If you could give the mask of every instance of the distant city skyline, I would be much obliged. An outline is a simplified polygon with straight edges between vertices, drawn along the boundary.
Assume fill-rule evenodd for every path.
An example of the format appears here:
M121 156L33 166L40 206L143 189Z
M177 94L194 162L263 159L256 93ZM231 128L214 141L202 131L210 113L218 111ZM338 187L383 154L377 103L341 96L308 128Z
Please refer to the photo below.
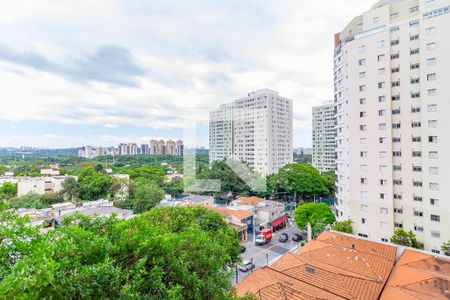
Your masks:
M111 2L107 4L80 3L75 7L69 3L44 1L38 6L32 4L8 3L0 20L0 82L2 82L0 120L0 146L16 146L27 145L39 147L62 148L91 144L110 145L125 140L140 143L151 137L182 139L182 117L199 120L199 146L208 146L207 111L231 101L248 91L266 88L276 90L294 101L294 146L311 147L311 107L331 98L333 93L332 63L333 49L332 37L337 28L343 28L353 15L369 9L373 0L331 0L318 2L282 1L182 1L135 1Z

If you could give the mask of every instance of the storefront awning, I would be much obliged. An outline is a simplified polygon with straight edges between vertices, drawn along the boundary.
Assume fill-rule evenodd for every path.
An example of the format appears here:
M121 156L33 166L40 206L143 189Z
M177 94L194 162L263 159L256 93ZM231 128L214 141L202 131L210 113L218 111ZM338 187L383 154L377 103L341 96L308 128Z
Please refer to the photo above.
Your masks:
M284 222L288 221L287 220L286 216L283 216L279 218L271 223L272 228L273 227L276 227L283 223Z

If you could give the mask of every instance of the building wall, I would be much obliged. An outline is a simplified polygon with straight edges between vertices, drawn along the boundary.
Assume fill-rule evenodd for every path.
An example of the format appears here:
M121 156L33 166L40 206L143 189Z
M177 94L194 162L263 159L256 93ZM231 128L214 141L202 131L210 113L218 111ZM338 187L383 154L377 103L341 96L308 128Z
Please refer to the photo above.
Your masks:
M313 128L312 137L313 152L312 159L312 165L317 169L322 172L335 170L336 166L335 141L335 128L334 107L334 103L332 102L319 106L313 107L312 112L313 116L312 121L312 130Z
M380 1L369 11L355 18L339 35L339 42L335 50L335 99L337 126L337 212L339 219L352 218L357 233L375 240L389 240L396 227L412 230L419 240L423 241L427 250L439 251L441 244L450 238L450 202L444 197L450 193L450 187L446 182L450 175L450 142L448 132L450 121L445 117L450 111L450 92L448 88L450 73L448 53L450 53L450 36L447 28L450 23L450 13L440 14L445 11L439 9L450 5L450 0L405 0L401 1ZM428 13L435 10L435 17L429 18ZM437 63L431 64L430 58L435 58Z
M249 93L247 97L239 99L229 104L224 105L210 113L210 162L231 157L248 163L250 167L264 175L275 173L283 166L293 162L292 133L292 100L280 96L277 92L266 89Z

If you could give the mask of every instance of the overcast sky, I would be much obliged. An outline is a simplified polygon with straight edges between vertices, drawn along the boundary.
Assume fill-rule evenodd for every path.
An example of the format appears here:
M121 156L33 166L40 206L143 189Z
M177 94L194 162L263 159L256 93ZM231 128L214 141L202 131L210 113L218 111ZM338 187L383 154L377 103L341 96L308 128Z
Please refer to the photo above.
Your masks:
M121 142L145 142L152 138L182 138L182 118L198 119L199 145L207 145L207 126L208 110L245 95L250 91L265 88L277 90L281 95L294 100L294 146L311 146L311 107L333 98L333 35L344 27L355 16L369 9L374 0L332 0L312 1L290 0L201 0L47 1L26 1L14 0L0 3L0 146L12 146L65 147L87 145L115 145Z

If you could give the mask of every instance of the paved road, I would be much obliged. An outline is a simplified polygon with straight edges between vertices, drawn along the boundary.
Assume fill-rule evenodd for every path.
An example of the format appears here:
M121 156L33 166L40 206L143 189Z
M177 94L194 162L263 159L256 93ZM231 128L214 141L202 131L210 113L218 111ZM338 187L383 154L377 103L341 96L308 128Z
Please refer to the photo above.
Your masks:
M249 241L242 244L247 247L246 251L241 256L243 260L247 260L251 261L252 257L255 265L257 265L255 269L262 266L266 266L267 262L269 262L269 265L274 262L284 254L289 251L299 246L299 242L293 242L292 239L293 234L299 232L295 225L285 229L277 232L273 234L272 241L268 244L263 245L261 246L253 245L252 236L249 236ZM286 243L280 243L278 240L280 233L287 233L289 237L289 241ZM239 282L251 273L250 271L246 272L238 271L238 282ZM232 279L233 284L236 284L235 274Z

